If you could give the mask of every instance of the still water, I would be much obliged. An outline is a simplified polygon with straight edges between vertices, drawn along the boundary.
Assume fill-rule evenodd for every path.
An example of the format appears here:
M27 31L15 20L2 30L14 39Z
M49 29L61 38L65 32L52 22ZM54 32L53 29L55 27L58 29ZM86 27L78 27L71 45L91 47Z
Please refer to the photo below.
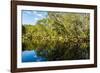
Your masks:
M38 56L36 51L32 50L33 51L23 51L22 54L22 62L37 62L46 61L46 58L39 56Z

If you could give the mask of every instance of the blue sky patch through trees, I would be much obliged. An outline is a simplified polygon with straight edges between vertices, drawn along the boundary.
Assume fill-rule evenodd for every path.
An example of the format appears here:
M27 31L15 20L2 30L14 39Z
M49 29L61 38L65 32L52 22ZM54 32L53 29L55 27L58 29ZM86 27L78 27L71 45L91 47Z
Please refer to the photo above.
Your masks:
M33 10L35 11L31 10L22 10L22 22L23 26L25 24L30 24L35 25L37 21L42 19L46 17L47 17L48 13L49 12L43 11L37 11Z

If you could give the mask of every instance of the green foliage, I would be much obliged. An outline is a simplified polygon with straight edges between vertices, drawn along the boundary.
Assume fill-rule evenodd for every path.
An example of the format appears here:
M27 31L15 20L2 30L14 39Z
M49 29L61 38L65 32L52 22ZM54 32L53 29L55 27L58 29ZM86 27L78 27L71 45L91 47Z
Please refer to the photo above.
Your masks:
M48 16L47 17L40 20L35 24L37 25L23 25L22 28L22 44L23 50L31 50L33 49L37 51L39 56L40 55L46 57L49 61L56 60L69 60L84 59L88 59L89 57L89 26L89 17L90 17L88 13L72 13L52 12L48 12Z

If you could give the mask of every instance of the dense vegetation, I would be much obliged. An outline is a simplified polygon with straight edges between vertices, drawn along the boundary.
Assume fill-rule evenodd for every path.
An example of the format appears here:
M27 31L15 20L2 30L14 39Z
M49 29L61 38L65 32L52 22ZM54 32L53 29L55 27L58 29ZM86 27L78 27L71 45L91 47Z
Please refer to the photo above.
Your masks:
M38 55L45 57L49 60L47 61L62 60L72 60L85 59L89 59L89 48L90 50L89 43L89 19L90 21L89 14L87 13L69 13L53 12L48 12L48 16L40 20L39 19L35 25L27 24L22 25L22 49L25 50L36 50L38 53Z

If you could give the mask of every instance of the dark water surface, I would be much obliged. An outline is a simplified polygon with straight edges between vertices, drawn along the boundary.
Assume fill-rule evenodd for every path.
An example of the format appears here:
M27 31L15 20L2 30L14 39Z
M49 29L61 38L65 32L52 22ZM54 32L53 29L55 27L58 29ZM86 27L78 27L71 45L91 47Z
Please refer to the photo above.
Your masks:
M46 61L46 58L39 56L38 56L36 51L32 50L33 51L23 51L22 54L22 62L37 62Z

